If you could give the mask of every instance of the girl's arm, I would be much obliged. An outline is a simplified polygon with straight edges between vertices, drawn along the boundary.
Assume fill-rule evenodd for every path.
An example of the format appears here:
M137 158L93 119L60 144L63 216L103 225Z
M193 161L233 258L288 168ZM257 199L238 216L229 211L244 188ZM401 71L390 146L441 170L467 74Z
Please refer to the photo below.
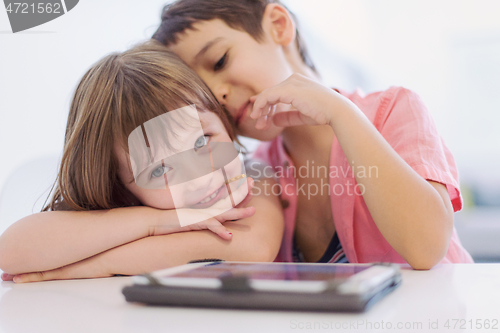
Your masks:
M256 208L255 216L224 224L233 234L233 238L229 241L225 241L208 231L185 232L160 236L148 237L120 246L73 264L49 271L31 273L18 275L15 282L29 282L60 279L89 278L106 277L116 274L133 275L152 271L186 263L191 260L210 258L238 261L273 261L277 254L281 244L284 226L284 220L281 206L277 197L273 195L262 194L251 199L250 204ZM266 187L263 181L255 186L263 191ZM4 275L3 280L11 280L13 276Z
M148 207L128 207L101 211L87 211L83 212L67 211L55 211L38 213L26 217L13 224L0 237L0 269L9 274L14 274L37 271L46 271L70 264L124 244L149 236L174 233L207 228L216 233L223 239L231 239L232 235L219 223L221 222L243 218L253 215L254 211L252 207L232 209L214 218L195 224L180 228L176 212L172 210L160 210ZM249 178L248 183L250 190L253 185L253 181ZM249 201L245 200L238 207Z
M265 128L270 120L278 126L311 125L320 125L327 124L331 126L353 170L363 167L367 170L371 167L377 167L378 177L359 177L355 174L357 183L364 186L363 198L378 229L393 248L415 269L430 269L440 261L446 254L453 228L453 210L447 189L443 184L427 181L418 174L399 156L357 106L346 98L328 88L301 75L295 74L282 83L263 92L253 99L254 103L252 118L260 118L257 123L258 127ZM280 102L292 105L297 111L279 113L267 119L261 116L272 113L272 106Z

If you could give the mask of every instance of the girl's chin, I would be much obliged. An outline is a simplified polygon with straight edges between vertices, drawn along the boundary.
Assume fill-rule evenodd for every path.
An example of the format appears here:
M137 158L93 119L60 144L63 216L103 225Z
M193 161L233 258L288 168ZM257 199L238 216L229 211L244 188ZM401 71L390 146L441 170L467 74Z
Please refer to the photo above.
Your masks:
M155 209L164 210L169 210L176 209L176 207L169 205L158 204L154 203L155 204L146 204L144 205Z

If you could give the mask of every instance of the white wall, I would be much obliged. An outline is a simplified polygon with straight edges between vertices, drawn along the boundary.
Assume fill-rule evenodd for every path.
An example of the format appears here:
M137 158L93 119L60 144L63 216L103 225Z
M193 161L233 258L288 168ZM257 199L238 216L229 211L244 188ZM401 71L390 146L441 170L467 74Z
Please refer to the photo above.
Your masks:
M160 21L160 13L165 0L134 1L130 0L81 0L75 8L64 15L50 22L23 32L12 34L7 15L2 3L0 10L0 189L4 183L8 175L21 165L35 158L48 154L60 154L62 149L65 125L71 97L77 83L86 70L96 61L110 52L123 50L136 43L151 36Z
M338 67L332 69L326 65L344 59L352 67L361 69L362 76L356 75L358 83L367 91L384 89L391 85L402 85L419 93L433 115L441 134L456 158L461 180L461 188L465 203L464 210L455 215L455 224L463 244L478 262L500 261L500 134L500 18L500 1L494 0L340 0L317 1L288 0L290 7L298 14L309 30L311 45L324 68L325 81L329 84L351 87L353 80L344 80Z
M419 93L433 115L445 140L455 155L464 179L488 178L492 176L500 180L500 136L500 132L497 128L500 123L500 7L500 0L407 0L403 1L387 0L307 0L287 0L289 6L307 26L310 33L324 44L310 45L319 50L319 54L328 49L360 67L365 75L365 89L370 90L384 89L392 85L402 85ZM335 73L324 76L329 84L336 85Z

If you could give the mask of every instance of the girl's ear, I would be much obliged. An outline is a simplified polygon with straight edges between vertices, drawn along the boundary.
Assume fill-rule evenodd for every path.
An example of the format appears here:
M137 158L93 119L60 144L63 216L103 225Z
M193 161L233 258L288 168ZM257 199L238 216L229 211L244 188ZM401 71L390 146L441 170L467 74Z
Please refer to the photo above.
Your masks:
M269 33L273 41L278 44L283 46L287 46L295 41L296 34L296 30L295 23L293 19L287 9L282 6L278 4L268 4L263 15L262 24L264 30Z

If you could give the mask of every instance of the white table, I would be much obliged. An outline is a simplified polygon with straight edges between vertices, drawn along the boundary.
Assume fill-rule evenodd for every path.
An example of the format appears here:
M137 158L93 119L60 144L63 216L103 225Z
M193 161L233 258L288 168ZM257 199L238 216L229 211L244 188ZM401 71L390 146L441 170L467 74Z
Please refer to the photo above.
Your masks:
M366 313L357 314L227 310L153 307L127 303L121 293L122 287L130 283L130 277L118 277L102 279L54 281L17 285L11 282L2 282L0 286L0 332L54 333L93 332L215 332L219 333L230 332L370 332L500 332L500 264L449 264L440 265L429 271L414 271L403 266L403 283L399 288L378 303ZM490 329L484 328L485 319L489 319ZM484 327L480 329L474 328L480 324ZM494 329L491 324L498 321ZM449 327L445 327L447 319Z

